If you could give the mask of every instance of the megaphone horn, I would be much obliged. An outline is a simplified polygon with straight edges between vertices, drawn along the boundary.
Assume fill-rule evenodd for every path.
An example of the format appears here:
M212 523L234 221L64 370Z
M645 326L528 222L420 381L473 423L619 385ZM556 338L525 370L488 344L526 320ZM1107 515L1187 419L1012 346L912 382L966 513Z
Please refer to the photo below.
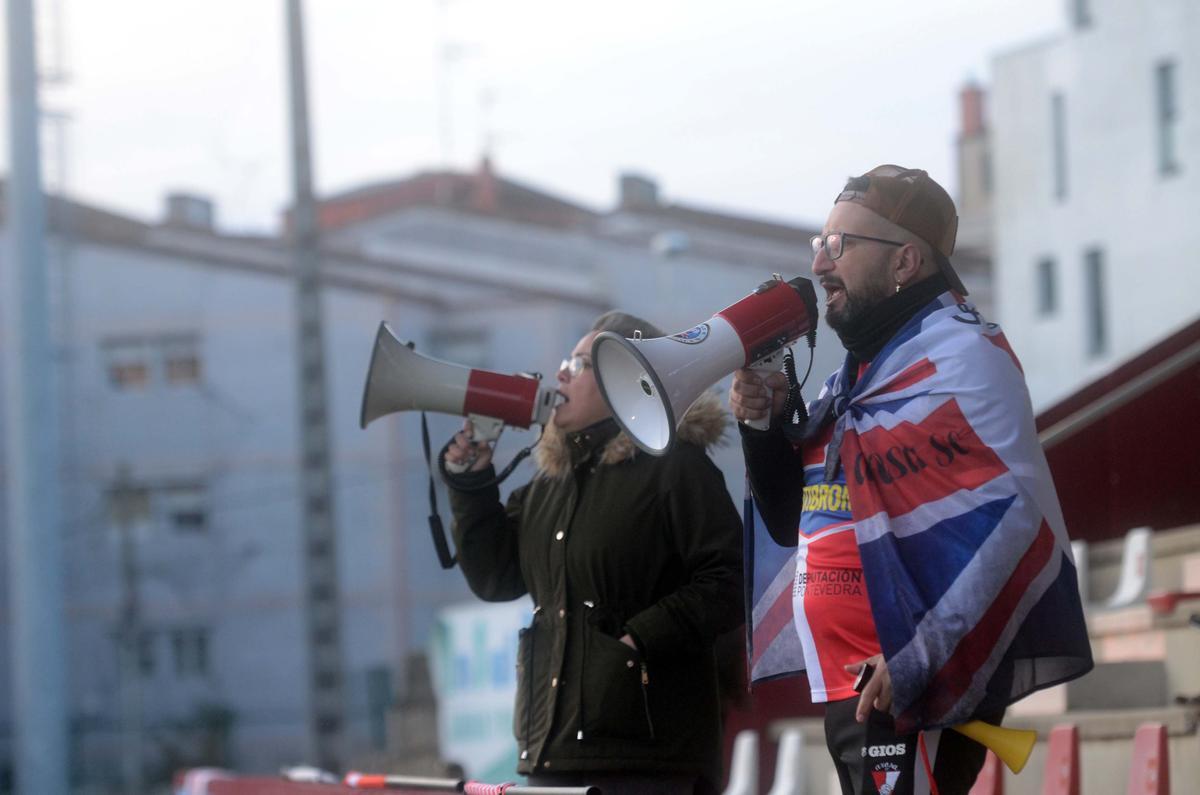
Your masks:
M717 313L706 322L678 334L650 339L627 339L610 331L598 334L592 344L593 369L603 397L620 426L640 448L654 455L664 455L673 444L677 425L688 408L709 387L736 369L755 365L815 328L818 313L815 292L810 280L798 277L786 282L777 277L761 285L752 294Z
M545 388L537 378L521 375L510 375L453 364L419 354L394 334L385 321L379 326L365 383L360 416L360 427L365 428L375 419L396 412L413 410L492 419L503 425L524 428L548 422L556 400L556 391Z

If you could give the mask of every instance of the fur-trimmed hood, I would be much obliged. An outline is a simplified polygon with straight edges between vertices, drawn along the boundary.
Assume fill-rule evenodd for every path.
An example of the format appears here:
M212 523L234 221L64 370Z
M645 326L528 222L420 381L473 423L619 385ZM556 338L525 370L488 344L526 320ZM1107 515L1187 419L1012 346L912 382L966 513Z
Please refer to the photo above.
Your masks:
M711 390L702 394L688 410L677 430L677 440L698 444L705 449L723 444L730 421L730 414L722 407L719 396ZM541 440L535 451L536 477L554 479L563 477L571 471L571 459L566 436L552 421L545 426ZM625 432L621 431L606 444L600 456L600 464L605 465L616 464L633 458L638 452L638 448Z

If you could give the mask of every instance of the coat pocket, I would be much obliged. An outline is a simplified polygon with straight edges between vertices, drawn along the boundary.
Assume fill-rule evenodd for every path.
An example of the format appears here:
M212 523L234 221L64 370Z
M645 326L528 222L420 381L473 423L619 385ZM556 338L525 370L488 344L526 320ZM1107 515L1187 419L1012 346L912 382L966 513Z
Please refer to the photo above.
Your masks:
M649 705L649 678L647 669L638 651L592 626L586 626L584 664L581 700L582 740L605 738L639 740L654 740L654 731Z
M536 629L536 617L529 627L519 630L516 664L516 693L513 716L513 734L521 750L526 749L531 729L533 699L531 690L533 682L534 648Z

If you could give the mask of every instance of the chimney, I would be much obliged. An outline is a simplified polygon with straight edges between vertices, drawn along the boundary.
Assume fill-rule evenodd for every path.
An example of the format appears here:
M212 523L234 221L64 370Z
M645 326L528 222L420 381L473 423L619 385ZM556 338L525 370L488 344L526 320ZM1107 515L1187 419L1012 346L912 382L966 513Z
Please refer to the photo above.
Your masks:
M643 210L655 208L659 206L657 183L651 179L634 173L627 172L621 174L619 178L619 209L626 210Z
M166 209L164 225L172 228L208 232L213 232L215 227L215 206L211 199L197 194L171 193L166 196Z
M955 199L959 216L957 249L991 250L992 190L991 142L984 115L986 90L973 80L968 80L959 93L961 124L956 146L958 163L958 191Z
M960 110L961 114L960 129L960 138L966 138L977 137L985 132L984 111L985 92L981 86L973 81L968 81L960 91Z
M499 201L498 192L498 182L492 167L491 158L487 155L483 155L474 178L474 183L472 193L472 206L475 211L485 214L492 215L497 214Z

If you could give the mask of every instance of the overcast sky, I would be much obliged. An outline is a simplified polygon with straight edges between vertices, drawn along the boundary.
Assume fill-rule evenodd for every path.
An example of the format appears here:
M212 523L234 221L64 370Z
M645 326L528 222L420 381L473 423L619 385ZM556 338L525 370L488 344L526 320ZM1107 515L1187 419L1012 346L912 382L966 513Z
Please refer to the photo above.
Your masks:
M845 177L885 161L925 169L953 191L958 90L969 77L987 82L991 56L1060 32L1065 0L609 0L306 0L310 93L318 191L326 193L439 165L445 151L455 167L474 167L488 139L500 173L599 208L613 204L617 173L630 169L657 178L667 199L799 222L820 222ZM65 183L74 196L146 219L158 218L164 192L183 189L213 196L223 229L272 230L289 193L282 0L39 0L44 60L55 60L51 9L60 6L68 84L43 88L43 107L71 115L61 142L47 129L44 169L48 188ZM439 71L439 40L451 44L458 57ZM440 134L439 95L448 98L450 135ZM7 112L2 163L7 164Z

